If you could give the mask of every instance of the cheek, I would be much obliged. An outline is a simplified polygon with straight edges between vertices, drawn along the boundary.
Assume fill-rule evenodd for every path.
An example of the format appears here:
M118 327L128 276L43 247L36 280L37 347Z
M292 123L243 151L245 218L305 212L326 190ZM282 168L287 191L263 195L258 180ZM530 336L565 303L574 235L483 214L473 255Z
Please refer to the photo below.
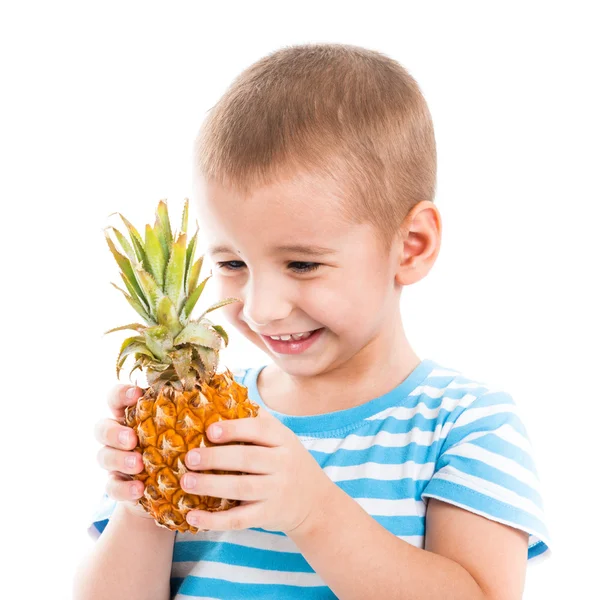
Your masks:
M313 310L312 315L316 320L321 320L334 331L356 333L369 329L373 321L378 319L387 303L386 298L388 292L384 281L373 277L369 279L357 277L340 283L340 285L322 288L310 298L310 306Z

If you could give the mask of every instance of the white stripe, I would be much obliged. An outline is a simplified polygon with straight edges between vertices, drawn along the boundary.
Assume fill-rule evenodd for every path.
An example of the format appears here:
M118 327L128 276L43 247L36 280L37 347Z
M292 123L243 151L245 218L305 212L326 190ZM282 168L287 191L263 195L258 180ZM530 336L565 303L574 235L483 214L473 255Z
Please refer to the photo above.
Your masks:
M474 432L462 438L460 443L462 444L492 433L503 440L523 450L525 453L532 454L533 450L532 446L529 440L520 433L515 430L510 424L507 423L492 431L484 431Z
M435 462L421 463L417 463L413 461L407 461L401 464L381 464L372 462L368 462L357 465L349 466L327 466L323 469L334 482L345 481L364 478L372 478L382 480L397 480L402 478L423 479L431 479L434 472L435 466Z
M427 407L424 401L420 401L415 407L394 406L390 407L364 420L372 421L383 420L392 417L399 420L411 420L415 415L420 414L429 419L434 419L438 417L440 410L444 409L451 413L458 405L469 405L479 397L472 394L465 394L465 396L458 398L453 398L444 396L439 406L434 408ZM445 392L445 390L439 390L441 393L437 397ZM435 397L428 393L428 397Z
M504 413L517 414L516 407L511 404L502 404L488 407L472 408L462 414L456 422L447 422L443 424L438 424L433 431L424 431L415 426L409 431L405 433L392 433L384 431L380 431L371 436L363 436L351 434L343 438L303 438L302 441L305 447L309 450L331 454L340 449L351 450L364 450L376 445L389 448L404 447L411 443L415 443L425 446L430 446L438 440L443 441L454 427L462 426L491 415ZM498 436L516 445L525 451L531 453L532 449L529 441L508 424L504 424L493 432L503 432ZM459 443L491 433L488 431L481 432L474 432L462 438ZM425 411L414 410L414 413L424 414Z
M448 465L436 473L435 479L439 479L460 485L476 491L509 505L520 509L531 514L543 522L544 518L543 510L534 502L502 486L496 484L487 480L473 475L467 474ZM424 495L428 493L425 491Z
M483 418L496 414L509 413L518 415L515 405L509 404L500 404L500 405L472 408L461 413L455 422L446 422L442 429L442 439L445 439L452 428L466 425ZM495 431L496 430L491 430L487 432Z
M417 548L424 549L424 536L420 535L415 535L413 536L396 536L397 538L402 540L408 543Z
M504 403L488 406L484 406L472 408L461 413L453 425L459 427L473 422L479 419L487 417L495 414L506 413L517 414L516 407L513 403Z
M218 562L200 560L200 561L178 562L172 563L171 577L182 577L191 576L220 579L226 581L237 583L292 585L302 587L311 587L324 586L325 584L318 574L312 573L277 571L266 570L243 566L234 566Z
M367 512L372 516L394 516L407 517L418 516L422 517L425 516L425 503L420 500L416 500L409 498L394 500L386 499L364 498L355 498L355 501Z
M195 534L189 532L181 533L177 533L175 543L180 542L208 541L213 542L226 542L250 548L296 553L300 551L295 544L289 537L266 532L247 529L243 530L227 531L215 531L199 532Z
M199 597L195 595L193 596L181 593L177 593L177 595L172 599L175 600L190 600L190 598L193 598L193 600L219 600L218 598L210 597Z
M174 598L173 600L189 600L190 596L186 594L178 593ZM193 596L193 600L219 600L218 598L208 597L203 597Z
M456 376L461 373L457 370L439 367L434 367L431 371L428 377L439 377Z
M536 490L539 485L539 479L532 471L509 458L498 454L476 445L468 443L462 443L444 452L444 456L459 456L480 461L491 467L495 468L518 479L518 480Z
M345 438L334 438L322 439L312 438L309 440L302 440L305 447L309 450L332 454L336 451L341 449L348 450L365 450L377 445L378 446L390 448L397 448L404 447L414 442L420 445L429 446L433 444L439 436L442 427L440 423L434 431L423 431L416 426L406 433L392 433L384 431L380 431L374 435L370 436L360 436L352 433Z

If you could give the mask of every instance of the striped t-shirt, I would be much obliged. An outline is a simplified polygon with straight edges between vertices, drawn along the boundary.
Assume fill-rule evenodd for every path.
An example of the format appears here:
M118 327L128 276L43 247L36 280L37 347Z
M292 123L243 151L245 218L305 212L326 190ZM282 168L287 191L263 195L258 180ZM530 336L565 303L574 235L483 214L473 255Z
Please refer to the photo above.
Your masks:
M366 510L380 524L399 538L419 548L424 548L425 519L428 497L434 497L490 519L529 533L528 560L550 555L550 540L545 521L539 480L528 435L511 396L442 366L430 359L425 359L393 390L361 405L344 410L312 416L289 416L266 408L257 390L257 377L263 366L234 372L236 380L248 388L249 397L293 431L331 479ZM188 598L215 599L328 599L336 597L284 533L252 528L244 530L176 533L171 570L171 597L180 600ZM88 531L95 539L102 533L116 504L105 495Z

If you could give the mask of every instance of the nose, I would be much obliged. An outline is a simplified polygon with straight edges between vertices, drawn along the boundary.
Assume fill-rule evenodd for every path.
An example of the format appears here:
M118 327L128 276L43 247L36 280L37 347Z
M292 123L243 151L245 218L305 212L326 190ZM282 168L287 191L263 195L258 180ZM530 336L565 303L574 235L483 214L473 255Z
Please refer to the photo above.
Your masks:
M253 329L259 329L273 322L286 319L290 313L292 308L291 302L287 299L281 291L276 291L273 286L269 286L266 282L260 283L249 281L243 298L244 304L242 311L243 320Z

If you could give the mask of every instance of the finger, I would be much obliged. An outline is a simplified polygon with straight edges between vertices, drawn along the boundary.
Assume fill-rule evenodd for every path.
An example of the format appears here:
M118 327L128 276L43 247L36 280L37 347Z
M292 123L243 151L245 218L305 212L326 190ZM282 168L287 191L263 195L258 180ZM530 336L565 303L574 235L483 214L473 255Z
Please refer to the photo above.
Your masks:
M273 479L271 475L238 475L186 473L181 480L182 488L187 492L198 495L250 501L265 499L268 495Z
M143 481L131 480L127 475L117 472L113 472L109 474L106 486L106 492L108 496L118 501L129 501L138 499L143 496L144 486Z
M259 417L248 417L236 419L220 421L211 425L207 431L210 440L216 443L220 443L232 441L245 441L259 446L274 447L283 445L285 441L287 428L281 424L281 422L271 415L261 417L259 412Z
M131 450L137 446L138 440L137 436L134 430L128 426L122 425L112 419L102 419L95 424L94 431L95 438L100 444L119 449Z
M186 454L185 463L188 468L197 471L213 470L236 471L259 474L271 474L275 472L279 462L277 449L267 448L261 446L239 445L227 445L193 449Z
M113 414L118 420L122 421L125 414L125 407L134 405L140 397L144 394L144 390L138 387L121 384L117 384L108 393L107 401L110 409ZM134 393L132 397L127 396L127 392L131 392Z
M104 446L97 452L97 461L103 470L112 471L118 471L127 474L138 474L143 470L142 455L138 452L127 452Z
M262 511L264 510L262 502L254 502L245 504L223 511L209 512L211 511L195 510L189 511L186 516L186 520L192 525L201 529L219 531L247 529L253 527L260 527L262 522Z

